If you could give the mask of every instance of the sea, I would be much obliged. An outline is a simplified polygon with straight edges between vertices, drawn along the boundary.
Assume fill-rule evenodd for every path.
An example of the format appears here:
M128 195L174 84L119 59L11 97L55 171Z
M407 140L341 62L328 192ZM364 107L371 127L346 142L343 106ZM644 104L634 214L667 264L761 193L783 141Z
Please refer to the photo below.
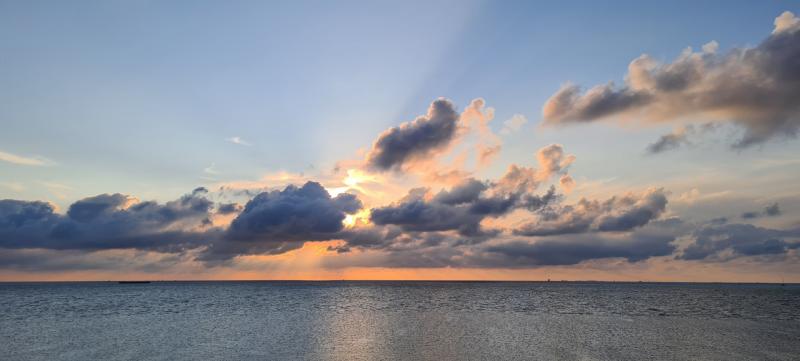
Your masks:
M800 285L758 284L624 283L582 282L398 282L344 281L321 282L261 281L257 282L155 282L144 284L121 284L113 282L41 283L0 283L0 360L560 360L800 360Z

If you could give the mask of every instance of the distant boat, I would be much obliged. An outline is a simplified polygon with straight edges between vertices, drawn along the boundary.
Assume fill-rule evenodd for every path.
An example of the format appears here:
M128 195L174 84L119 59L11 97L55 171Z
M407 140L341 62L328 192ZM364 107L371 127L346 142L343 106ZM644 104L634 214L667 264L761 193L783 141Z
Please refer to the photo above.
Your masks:
M151 281L118 281L119 284L147 284L151 283Z

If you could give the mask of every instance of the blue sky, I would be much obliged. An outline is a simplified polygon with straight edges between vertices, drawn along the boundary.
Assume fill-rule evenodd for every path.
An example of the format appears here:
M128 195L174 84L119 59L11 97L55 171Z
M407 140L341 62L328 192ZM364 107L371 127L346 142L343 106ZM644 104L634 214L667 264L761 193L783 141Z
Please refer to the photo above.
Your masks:
M78 1L0 2L0 152L33 160L38 166L0 160L0 198L53 202L61 213L78 199L104 193L124 193L142 200L170 201L202 185L214 191L221 184L258 181L277 173L328 174L339 161L363 158L381 132L425 113L431 101L444 96L462 110L478 97L495 110L490 129L500 133L504 122L519 113L529 120L520 130L504 135L500 158L474 176L493 179L501 176L509 164L531 164L538 149L557 142L579 160L569 169L579 188L568 200L664 186L674 198L698 189L706 195L738 189L742 194L707 208L684 207L673 201L671 213L713 219L720 212L727 216L783 199L784 216L778 220L762 220L774 226L797 226L797 189L790 181L800 175L795 162L800 146L792 137L779 137L746 149L730 150L725 131L707 137L697 145L650 156L644 150L660 136L675 129L677 122L617 124L595 122L578 126L542 127L542 106L566 83L589 87L611 81L624 85L629 63L644 53L665 64L674 61L687 46L698 52L709 40L719 42L719 53L758 46L773 30L773 20L784 11L800 12L797 1L775 1L575 2L544 3L525 1L326 2Z

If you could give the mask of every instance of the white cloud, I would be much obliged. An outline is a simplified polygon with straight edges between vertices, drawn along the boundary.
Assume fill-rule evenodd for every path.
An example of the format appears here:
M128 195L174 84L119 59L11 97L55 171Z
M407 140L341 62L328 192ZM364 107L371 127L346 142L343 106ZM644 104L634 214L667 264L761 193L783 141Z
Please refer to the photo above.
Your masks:
M52 165L53 162L45 158L36 156L32 157L28 157L16 155L11 153L0 151L0 161L4 161L10 163L19 165L38 166L43 166Z
M800 26L800 20L793 13L789 11L784 11L780 16L775 19L774 23L775 27L772 34L776 34L784 32L789 32L796 31Z
M235 144L246 146L251 146L253 145L249 142L245 140L240 137L236 136L228 138L225 139L225 140Z
M215 163L212 163L211 165L205 168L204 169L204 173L211 174L219 174L218 170L215 169Z
M527 123L527 119L524 115L520 114L514 114L511 118L503 122L503 127L500 132L502 134L507 135L512 133L518 130Z

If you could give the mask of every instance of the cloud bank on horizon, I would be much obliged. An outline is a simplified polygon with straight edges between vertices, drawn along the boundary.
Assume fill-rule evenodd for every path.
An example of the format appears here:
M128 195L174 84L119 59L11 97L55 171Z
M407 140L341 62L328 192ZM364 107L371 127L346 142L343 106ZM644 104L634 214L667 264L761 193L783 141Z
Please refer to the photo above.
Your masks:
M533 164L509 164L497 179L479 179L477 171L496 163L505 136L520 132L527 119L519 114L505 122L497 134L490 127L495 111L477 98L460 111L452 101L442 98L433 101L425 114L380 133L361 158L342 160L333 172L320 174L320 179L293 179L278 187L237 189L200 187L170 202L141 201L128 194L103 194L78 200L60 214L52 204L40 201L0 200L0 269L23 271L87 270L133 267L157 271L186 264L207 268L235 267L249 257L279 257L315 243L324 244L323 267L442 268L483 268L522 269L549 266L569 266L604 260L635 264L656 258L670 262L698 262L721 263L744 258L757 262L796 260L800 241L800 227L774 228L746 222L785 215L777 201L757 206L763 209L744 213L733 223L725 213L695 220L676 213L669 207L675 198L667 188L651 187L598 198L578 197L579 183L569 172L580 163L562 144L549 144L530 155ZM568 83L547 100L542 111L544 126L569 125L616 119L636 123L676 123L676 131L661 137L646 149L651 154L679 147L727 122L743 131L731 145L740 149L777 139L795 137L800 127L800 19L786 11L776 19L774 31L756 47L734 49L721 55L714 41L698 52L687 49L673 63L663 64L644 54L629 64L624 86L599 85L583 92L579 86ZM143 264L138 257L103 258L106 251L124 251L156 258ZM41 165L39 160L1 152L2 160L18 164ZM225 140L240 145L252 145L237 136Z

